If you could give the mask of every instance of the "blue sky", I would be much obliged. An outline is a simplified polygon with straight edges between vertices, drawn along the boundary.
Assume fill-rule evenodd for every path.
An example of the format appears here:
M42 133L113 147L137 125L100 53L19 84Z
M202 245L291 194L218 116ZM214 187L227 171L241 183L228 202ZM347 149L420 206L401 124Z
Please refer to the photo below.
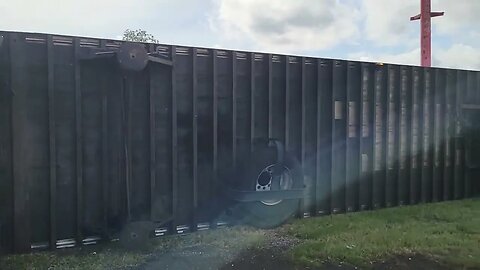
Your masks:
M410 22L409 17L418 13L420 0L297 0L293 1L279 0L180 0L173 1L161 0L85 0L81 1L61 0L17 0L0 2L0 29L89 36L109 38L120 38L124 29L143 29L153 34L163 43L293 54L335 58L414 64L419 64L419 22ZM433 66L480 69L480 0L432 0L432 10L446 12L445 17L433 18Z

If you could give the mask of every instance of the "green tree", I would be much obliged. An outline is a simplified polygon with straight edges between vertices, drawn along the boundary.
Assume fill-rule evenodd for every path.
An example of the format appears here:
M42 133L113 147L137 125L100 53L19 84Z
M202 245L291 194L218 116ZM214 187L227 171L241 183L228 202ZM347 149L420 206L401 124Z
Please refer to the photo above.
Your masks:
M122 39L126 41L142 42L153 43L159 43L159 42L153 35L148 33L144 30L139 29L135 30L132 30L128 29L124 31L123 37Z

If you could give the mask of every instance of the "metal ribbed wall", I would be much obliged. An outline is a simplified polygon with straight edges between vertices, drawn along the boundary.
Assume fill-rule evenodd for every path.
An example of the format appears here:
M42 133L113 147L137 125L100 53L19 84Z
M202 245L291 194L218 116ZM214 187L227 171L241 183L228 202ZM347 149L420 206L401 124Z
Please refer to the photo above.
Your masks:
M304 170L306 190L301 210L304 216L321 215L470 197L478 192L478 154L471 151L477 143L472 135L478 115L480 100L480 72L418 67L221 50L146 44L147 52L154 52L173 62L173 67L149 64L144 71L133 73L122 72L111 63L80 61L82 51L98 48L116 50L122 42L87 38L24 33L0 32L0 200L1 246L6 250L27 251L34 247L58 247L92 243L127 214L134 220L150 219L160 222L168 221L165 229L171 233L197 230L199 224L210 224L216 197L238 161L247 157L256 138L277 138L300 160ZM126 213L125 206L129 199L132 213ZM131 181L128 188L123 183L127 176Z

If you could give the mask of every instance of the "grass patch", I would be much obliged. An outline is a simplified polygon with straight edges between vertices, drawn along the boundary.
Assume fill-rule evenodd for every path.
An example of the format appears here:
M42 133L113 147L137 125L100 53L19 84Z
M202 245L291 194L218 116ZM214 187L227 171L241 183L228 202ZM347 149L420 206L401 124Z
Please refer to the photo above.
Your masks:
M95 246L91 246L60 250L54 252L50 251L38 252L27 254L18 254L10 255L0 258L0 269L4 270L15 269L32 269L30 270L43 269L131 269L141 265L161 254L167 252L182 248L199 245L209 246L220 249L239 250L247 246L251 247L260 246L265 237L265 233L261 231L249 228L241 227L228 228L201 232L180 236L170 236L151 240L148 244L148 248L141 251L128 251L121 248L115 243L102 244Z
M386 209L375 211L337 215L327 217L298 220L284 227L280 231L301 239L302 243L295 247L291 253L294 260L300 264L319 265L325 262L346 262L354 265L366 267L373 262L397 255L412 254L421 254L438 260L453 267L480 267L480 199L469 200L437 203Z
M10 255L0 259L0 269L30 269L32 270L49 269L122 269L137 266L148 258L148 254L133 252L127 252L114 248L104 248L100 247L94 248L90 247L88 248L75 248L75 254L71 251L47 252L39 252L30 254Z

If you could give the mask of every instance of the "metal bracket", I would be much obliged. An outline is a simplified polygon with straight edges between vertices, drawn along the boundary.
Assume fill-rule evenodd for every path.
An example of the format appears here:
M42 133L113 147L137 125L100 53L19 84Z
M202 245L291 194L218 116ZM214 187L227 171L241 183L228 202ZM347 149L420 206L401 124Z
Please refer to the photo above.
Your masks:
M269 147L275 147L277 151L277 163L283 164L284 160L285 152L285 148L282 143L282 142L276 139L269 139L268 144Z
M168 66L173 66L173 62L160 56L158 53L148 53L143 45L138 43L125 42L121 44L120 48L117 50L95 49L89 48L85 52L80 55L80 60L90 60L113 59L117 62L119 66L122 70L135 71L141 71L146 68L147 64L150 62Z
M245 191L229 189L227 194L234 200L240 202L251 202L269 200L279 200L298 199L303 198L304 193L304 189L279 190L264 191L260 192L254 191Z
M276 149L277 155L277 160L276 164L273 168L273 172L272 174L273 178L272 182L277 183L279 182L279 179L284 170L283 163L284 163L285 155L285 149L281 141L280 141L276 139L269 139L268 144L269 147L275 147Z

